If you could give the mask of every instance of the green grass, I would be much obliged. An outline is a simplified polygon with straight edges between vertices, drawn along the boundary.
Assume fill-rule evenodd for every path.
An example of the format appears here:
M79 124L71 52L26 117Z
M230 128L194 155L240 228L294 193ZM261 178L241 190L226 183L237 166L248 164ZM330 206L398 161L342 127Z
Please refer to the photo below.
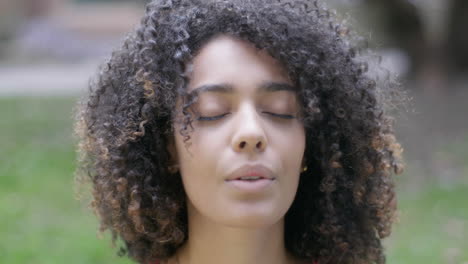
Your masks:
M72 109L76 98L0 98L0 263L20 264L66 263L71 264L96 263L130 264L129 260L116 257L117 248L110 248L110 240L108 236L103 239L97 239L97 222L94 216L85 206L74 198L73 183L73 173L75 165L74 145L72 135ZM416 193L411 193L406 189L399 194L401 216L399 223L395 225L393 235L385 241L389 263L452 263L457 264L468 263L468 189L465 185L441 188L431 184ZM468 150L459 147L460 153L468 158Z
M467 186L463 185L445 189L437 187L430 187L421 192L416 194L406 193L399 193L400 206L399 204L400 220L393 227L393 233L390 239L386 242L388 246L388 263L423 263L427 264L452 263L457 264L468 263L468 190Z
M97 222L85 205L74 198L73 183L73 173L75 165L75 157L72 134L72 110L75 98L0 98L0 105L0 216L0 263L20 264L67 263L71 264L96 263L111 263L120 264L132 262L116 257L116 249L110 248L110 240L108 236L103 239L97 239Z

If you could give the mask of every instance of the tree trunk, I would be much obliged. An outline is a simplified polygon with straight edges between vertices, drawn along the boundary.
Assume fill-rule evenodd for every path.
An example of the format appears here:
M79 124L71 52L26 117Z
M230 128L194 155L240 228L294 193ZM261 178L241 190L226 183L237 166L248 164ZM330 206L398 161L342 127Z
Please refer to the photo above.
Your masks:
M468 0L452 0L449 15L448 33L446 45L446 50L448 54L448 58L451 72L460 74L468 71Z

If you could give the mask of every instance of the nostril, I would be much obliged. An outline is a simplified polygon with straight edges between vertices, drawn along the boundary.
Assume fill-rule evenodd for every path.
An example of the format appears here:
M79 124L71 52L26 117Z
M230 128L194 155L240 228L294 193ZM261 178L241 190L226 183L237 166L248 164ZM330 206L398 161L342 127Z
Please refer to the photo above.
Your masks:
M257 148L261 148L262 144L261 142L258 142L256 145Z
M245 141L244 141L240 143L240 148L244 148L246 143Z

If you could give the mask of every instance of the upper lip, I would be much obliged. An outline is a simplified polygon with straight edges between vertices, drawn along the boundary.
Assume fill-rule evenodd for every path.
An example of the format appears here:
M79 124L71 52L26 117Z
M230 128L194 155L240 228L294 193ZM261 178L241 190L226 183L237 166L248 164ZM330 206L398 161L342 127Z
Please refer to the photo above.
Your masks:
M260 164L256 164L258 165L245 165L239 168L232 172L226 180L226 181L230 181L238 179L244 177L249 177L257 176L266 179L274 180L275 178L273 172L268 168L267 167Z

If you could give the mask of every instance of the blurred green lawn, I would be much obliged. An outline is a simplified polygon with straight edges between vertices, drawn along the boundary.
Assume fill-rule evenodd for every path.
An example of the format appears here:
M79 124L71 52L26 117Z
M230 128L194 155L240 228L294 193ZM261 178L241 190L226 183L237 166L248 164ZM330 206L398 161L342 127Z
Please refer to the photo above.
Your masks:
M21 264L66 263L70 264L97 263L130 264L128 260L117 257L117 248L111 249L108 234L102 239L97 238L97 222L94 216L83 204L75 199L73 188L73 174L75 163L74 141L72 137L72 110L75 104L75 98L20 97L22 98L0 98L0 263ZM442 188L430 184L422 190L412 193L407 191L399 193L400 222L395 225L393 235L384 242L387 248L388 263L434 263L463 264L468 263L468 190L467 185L460 185L449 188ZM468 161L468 141L463 153Z

